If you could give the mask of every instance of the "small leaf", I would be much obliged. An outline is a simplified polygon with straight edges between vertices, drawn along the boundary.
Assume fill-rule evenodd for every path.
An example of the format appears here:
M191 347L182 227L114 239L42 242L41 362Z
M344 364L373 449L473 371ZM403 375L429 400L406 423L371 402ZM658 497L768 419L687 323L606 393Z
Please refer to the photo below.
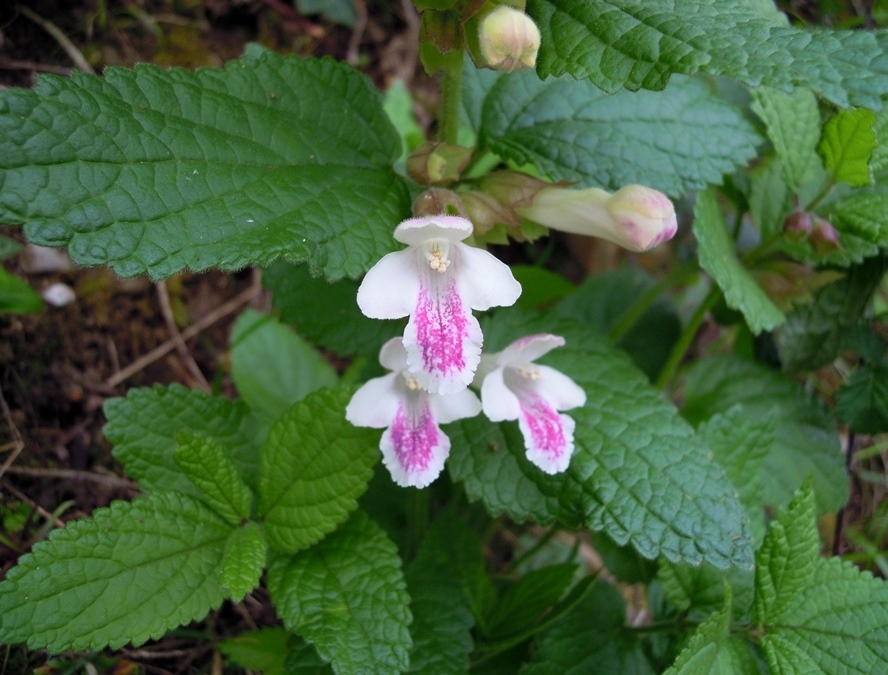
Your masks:
M0 267L0 313L27 314L41 311L45 308L42 299L26 280L10 273Z
M888 362L883 361L879 363L863 365L854 373L846 384L836 394L836 411L840 419L848 423L852 431L859 433L876 434L888 431Z
M503 639L513 635L528 632L538 625L545 612L557 603L563 594L570 586L578 570L578 566L570 562L532 570L523 575L512 585L507 588L488 616L486 623L487 634L493 639Z
M336 372L324 358L290 328L281 324L274 318L248 309L239 317L232 330L231 368L234 381L243 399L251 408L272 420L276 419L291 405L317 389L335 386L337 382Z
M755 618L763 633L762 644L773 672L836 672L865 674L877 671L888 661L888 627L883 612L888 603L888 583L837 558L823 559L818 556L819 543L814 510L814 501L810 487L806 484L772 524L767 538L757 557Z
M321 658L314 646L297 635L291 635L288 641L284 672L288 675L333 675L334 671L330 664Z
M733 356L720 356L699 361L689 370L685 385L684 416L695 425L719 412L723 413L740 403L749 419L761 419L773 414L778 421L776 440L771 452L763 459L764 499L769 505L778 506L786 503L808 474L812 473L818 500L818 513L835 512L846 502L848 485L835 477L844 475L843 457L832 417L822 402L809 395L792 379L762 366Z
M699 245L699 259L701 267L712 276L723 292L728 306L742 312L751 330L756 334L772 329L784 321L785 317L767 296L737 257L714 192L709 190L698 195L694 216L694 233Z
M888 93L888 64L884 60L888 39L885 31L858 31L789 26L785 17L769 4L764 12L761 4L731 0L684 0L666 5L648 0L528 0L527 11L540 28L542 40L536 69L541 77L569 73L578 79L588 79L609 93L625 88L663 89L673 73L723 75L737 79L752 87L766 85L785 90L804 85L838 106L855 105L880 109L882 100Z
M791 209L791 195L785 179L782 163L778 158L772 156L764 161L760 167L750 170L749 175L751 185L748 199L750 215L759 230L762 241L776 236L782 231L785 217Z
M107 68L102 76L40 77L35 90L7 89L0 96L0 184L0 218L7 222L24 222L28 238L47 246L67 246L74 262L87 265L108 264L122 277L146 273L160 279L187 268L199 271L216 266L230 271L252 264L266 265L278 258L307 262L330 279L359 276L384 254L394 249L391 230L410 211L406 184L390 167L400 151L399 139L383 111L380 96L367 79L345 64L330 60L302 59L255 51L218 69L206 68L193 72L141 64L131 69Z
M356 300L358 283L347 279L332 284L321 277L313 277L307 266L278 262L267 269L263 275L263 284L273 292L273 305L280 314L282 321L298 327L300 333L313 342L344 356L359 354L376 359L381 345L389 339L403 332L404 321L382 321L369 319L360 312Z
M784 176L790 191L795 192L822 169L821 161L815 150L821 135L820 114L816 98L810 90L798 87L792 94L766 87L755 90L752 109L765 123L768 135L784 170Z
M874 129L875 115L872 111L864 109L842 110L828 120L824 128L819 150L824 159L825 167L831 174L835 181L847 183L853 187L860 187L873 183L873 178L869 163L877 143Z
M760 671L748 644L740 638L731 637L730 632L732 612L730 587L723 590L724 600L723 607L698 627L672 667L667 670L665 675L759 675Z
M396 547L378 526L360 512L356 512L350 520L315 546L294 555L273 554L268 571L268 587L276 609L287 627L314 644L320 655L331 663L338 674L404 671L407 667L411 642L408 626L411 620L408 597Z
M732 604L734 618L747 622L754 599L754 570L734 568L727 570L719 570L708 565L696 566L672 563L661 559L657 578L661 583L669 601L681 611L690 610L692 616L706 616L721 609L723 605L726 586L730 588L733 598Z
M644 184L674 196L722 181L722 176L746 164L755 155L760 136L738 110L712 92L700 81L679 77L663 92L622 93L610 96L591 85L566 78L542 81L531 71L500 76L486 94L481 111L480 145L518 165L530 163L549 179L576 181L581 185L617 189L631 183ZM688 137L694 137L694 143L685 142Z
M205 502L230 523L236 526L249 517L252 500L252 493L240 477L233 462L213 439L205 435L183 431L178 434L178 447L174 454L174 460L188 478L198 489Z
M233 532L226 543L220 576L220 583L226 590L230 599L235 602L240 602L246 594L250 592L258 586L260 578L265 566L267 547L260 527L254 523L247 523Z
M173 384L168 387L157 385L150 388L131 389L125 398L106 399L104 410L107 422L103 433L114 446L113 455L125 465L127 474L139 481L140 488L147 492L173 490L201 497L200 493L182 472L174 460L177 432L186 431L204 434L214 440L234 462L240 475L248 485L255 488L258 469L258 452L261 442L256 423L245 404Z
M880 249L888 248L888 192L870 192L860 191L830 204L825 210L825 215L838 231L842 248L822 258L823 263L845 266L879 254Z
M363 493L372 474L372 468L378 458L378 432L353 426L346 421L344 410L351 392L343 389L317 391L292 407L278 419L270 431L260 459L259 500L258 510L263 516L263 528L271 546L281 551L293 553L314 544L346 520L357 505L357 498Z
M22 250L23 245L10 237L0 236L0 261L7 259Z
M264 675L289 675L284 666L284 662L287 654L287 642L291 635L284 629L279 627L275 627L243 632L218 644L218 650L232 662L244 668L260 671Z
M51 652L96 650L108 647L116 649L130 642L135 646L164 635L168 630L202 617L221 605L226 593L218 581L220 560L233 528L210 509L191 497L175 493L159 493L129 502L115 502L109 507L96 510L91 518L69 523L65 528L54 530L47 541L37 543L0 584L0 641L13 643L26 641L32 649L45 648Z
M553 673L568 675L603 675L617 673L634 673L644 675L655 672L645 656L640 642L635 634L624 630L626 612L623 600L616 588L603 581L596 581L574 608L560 617L539 639L537 648L527 666L521 671L523 675L546 675Z

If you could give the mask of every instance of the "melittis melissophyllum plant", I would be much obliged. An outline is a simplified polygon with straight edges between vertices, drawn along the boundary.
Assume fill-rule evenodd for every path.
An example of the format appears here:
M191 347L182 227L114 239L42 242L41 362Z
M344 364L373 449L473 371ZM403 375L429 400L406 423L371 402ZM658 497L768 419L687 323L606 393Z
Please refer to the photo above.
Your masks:
M845 454L886 430L884 305L873 304L884 279L888 224L887 32L795 27L767 1L533 0L522 2L418 0L422 64L442 84L434 135L420 139L405 88L394 86L382 96L352 67L326 59L297 59L254 48L221 69L108 68L103 76L41 77L33 90L0 91L0 214L40 245L64 246L81 265L107 265L124 276L260 266L276 312L242 314L231 333L231 369L237 400L173 385L136 388L106 402L106 437L143 496L103 508L39 541L0 582L0 640L58 652L141 644L264 587L282 624L223 640L218 647L234 664L280 671L606 673L878 672L888 661L888 586L838 557L822 557L816 517L840 513L849 493ZM628 250L623 267L574 283L544 257L564 240L551 230L596 237ZM629 620L620 582L636 584L646 593ZM606 575L586 564L590 543L604 560ZM512 540L504 564L483 553ZM487 248L511 242L509 266ZM692 346L704 321L718 338ZM333 368L318 348L350 365L343 373ZM832 363L845 380L815 376ZM548 235L548 247L521 247Z

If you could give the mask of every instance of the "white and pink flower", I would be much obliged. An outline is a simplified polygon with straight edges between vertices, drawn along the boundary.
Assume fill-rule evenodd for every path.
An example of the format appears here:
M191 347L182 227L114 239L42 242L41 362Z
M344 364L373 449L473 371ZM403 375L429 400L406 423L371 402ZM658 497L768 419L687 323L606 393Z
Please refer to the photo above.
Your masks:
M391 372L384 376L369 380L353 396L346 409L346 418L352 425L385 429L380 442L384 463L396 484L405 487L425 487L438 477L449 454L451 442L438 425L464 418L473 417L481 411L481 404L476 395L467 389L446 395L428 393L408 371L407 353L400 338L393 338L384 344L380 352L380 363Z
M433 394L446 394L460 391L470 384L480 359L483 336L472 311L514 304L522 290L508 267L488 252L462 243L472 232L472 224L464 218L443 215L408 219L396 227L394 238L410 247L386 255L368 272L358 290L357 301L362 312L370 318L383 319L410 318L403 337L403 345L407 353L407 369L422 388Z
M564 471L568 467L574 448L574 435L575 423L572 418L558 412L585 405L586 393L573 380L559 371L544 365L536 365L534 361L553 349L566 343L562 337L549 334L536 334L519 339L497 354L484 356L478 371L478 378L481 382L482 410L491 421L517 420L525 441L527 458L546 473L553 474Z

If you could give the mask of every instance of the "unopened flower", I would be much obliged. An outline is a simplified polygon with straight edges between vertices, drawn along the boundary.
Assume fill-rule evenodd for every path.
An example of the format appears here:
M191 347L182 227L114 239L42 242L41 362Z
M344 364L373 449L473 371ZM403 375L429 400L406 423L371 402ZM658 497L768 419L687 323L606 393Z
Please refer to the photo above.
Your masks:
M612 194L598 188L572 189L554 186L538 191L531 205L516 209L520 215L553 229L606 239L632 251L646 251L672 238L677 230L677 219L673 204L663 193L641 185L629 185Z
M549 334L536 334L518 340L496 355L484 355L479 372L483 412L493 422L517 419L524 438L528 459L546 473L553 474L566 470L574 449L574 419L558 412L581 406L586 402L586 394L574 381L559 371L547 366L534 364L535 360L566 342L562 337Z
M346 409L346 419L356 426L385 428L380 443L384 463L396 483L401 486L425 487L438 477L450 450L450 440L437 425L477 415L481 409L480 400L468 389L447 395L429 394L407 370L407 354L400 338L393 338L383 345L380 354L380 363L391 372L384 376L369 380L353 396Z
M500 5L481 20L479 24L479 37L480 49L486 65L496 70L511 72L534 67L540 45L541 34L535 23L523 12L508 6Z
M409 372L422 388L432 393L446 394L461 390L470 384L479 361L483 339L480 327L471 311L514 304L522 290L508 267L488 252L460 243L472 233L472 224L464 218L453 216L433 216L408 219L395 228L394 237L410 248L386 255L368 272L358 290L357 301L362 312L370 318L393 319L410 316L403 338Z

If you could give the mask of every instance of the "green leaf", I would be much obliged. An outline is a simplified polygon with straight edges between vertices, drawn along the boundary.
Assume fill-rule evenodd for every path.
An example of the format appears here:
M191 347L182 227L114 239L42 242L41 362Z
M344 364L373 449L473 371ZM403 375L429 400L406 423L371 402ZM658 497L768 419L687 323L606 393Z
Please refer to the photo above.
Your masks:
M18 253L23 247L23 245L10 237L0 236L0 261L4 260Z
M356 10L353 0L296 0L296 4L300 14L305 15L319 14L325 19L333 23L341 25L349 28L353 28L356 20Z
M207 507L188 496L175 493L160 493L130 502L115 502L109 507L95 510L91 518L69 523L65 528L54 530L47 541L37 543L30 554L23 556L0 585L0 641L13 643L26 641L31 648L45 648L55 653L70 649L76 651L117 648L131 642L135 646L160 637L172 628L201 618L221 604L226 594L218 580L219 564L232 527Z
M836 411L840 419L848 423L852 431L859 433L876 434L888 431L888 363L883 362L861 366L851 377L847 383L836 394L837 403Z
M505 639L512 635L523 634L534 630L546 612L558 602L570 586L578 570L578 565L571 563L563 563L529 571L507 588L489 614L486 621L486 632L493 639Z
M842 110L828 120L824 128L819 150L824 159L825 168L829 171L836 182L843 182L855 187L861 187L873 183L873 177L869 165L874 150L877 144L874 129L875 115L872 111L864 109Z
M515 422L493 425L479 419L463 420L448 427L453 446L448 464L453 478L463 482L470 499L481 499L492 514L506 513L518 521L531 517L544 524L557 518L568 526L604 530L618 545L630 544L646 558L664 557L696 564L707 561L718 567L751 566L752 558L744 513L724 472L676 411L619 350L577 322L544 317L534 319L514 310L498 313L485 327L485 341L496 351L523 335L548 331L565 337L567 343L540 361L570 375L588 394L586 406L567 412L576 421L575 452L567 472L550 477L526 460L523 440Z
M618 590L606 582L598 581L592 585L580 602L570 611L561 616L541 637L531 660L522 671L522 675L548 675L552 673L567 675L588 675L622 673L632 673L642 675L655 672L645 656L638 638L633 633L624 630L626 612L623 600Z
M365 490L378 456L378 431L355 427L345 420L345 407L352 392L345 389L317 391L292 407L278 419L270 431L260 459L259 498L258 511L263 515L263 528L271 546L283 552L294 553L317 542L347 519L357 505L357 499Z
M274 627L244 632L218 643L218 650L231 661L240 666L261 672L265 675L289 675L283 664L287 654L287 642L290 635L284 628Z
M408 190L390 166L400 152L398 137L384 113L379 95L366 78L344 63L280 56L267 51L229 62L223 69L202 69L194 73L142 64L132 69L107 68L102 78L76 74L69 78L42 76L34 90L7 89L0 94L0 181L5 186L0 201L0 218L8 222L26 222L26 235L38 244L68 247L73 261L86 265L107 264L123 277L146 273L160 279L186 268L200 271L214 266L233 271L249 264L265 265L280 257L306 262L329 278L357 277L394 246L390 232L409 211Z
M407 667L411 640L407 627L411 620L408 597L396 547L378 526L358 510L350 520L315 546L294 555L274 554L271 559L267 577L269 590L276 609L287 627L314 644L319 654L332 664L337 674L404 671Z
M778 425L774 410L753 417L741 403L721 413L717 413L701 424L697 431L718 462L724 467L728 477L737 490L739 499L746 509L750 520L750 528L756 549L765 535L765 511L763 461L772 451L776 440Z
M785 179L782 163L778 158L772 156L764 161L761 167L750 171L749 212L761 235L761 240L766 240L776 236L782 231L785 217L791 209L791 195Z
M26 280L8 272L0 267L0 313L28 314L41 311L45 307L41 298Z
M639 317L626 316L646 294L657 292L657 282L651 275L632 267L623 267L616 270L594 275L581 284L576 291L557 304L552 310L560 316L573 317L585 322L604 336L621 327L627 318L635 319L621 335L615 344L628 353L637 367L653 380L665 364L681 333L681 322L675 305L665 293L660 292ZM658 335L656 341L649 340L652 334Z
M525 71L502 76L496 80L483 102L479 145L519 165L530 163L548 178L613 189L634 183L644 184L674 196L721 181L722 176L746 164L755 155L760 136L740 111L709 90L702 82L679 77L663 92L622 93L610 96L589 84L566 79L540 80L533 72Z
M425 140L425 136L413 110L413 99L403 79L398 78L393 80L386 90L384 96L383 107L401 140L401 153L395 164L403 174L408 154Z
M249 309L239 317L232 330L231 368L234 381L244 401L254 410L273 420L278 418L286 409L312 392L323 387L334 387L337 382L336 372L317 350L301 338L290 328L280 323L274 318Z
M876 146L873 150L871 158L870 167L873 174L880 177L888 167L888 109L885 109L876 115L873 125L873 130L876 140Z
M701 267L710 274L722 290L728 306L742 312L751 330L756 334L772 329L784 321L784 315L768 297L737 257L714 192L709 190L698 195L694 216L694 233L699 245L699 259Z
M755 90L752 109L765 123L768 135L780 160L789 189L794 192L809 180L815 177L822 168L821 160L815 150L821 135L820 114L816 98L809 89L799 88L789 93L766 87Z
M837 558L823 559L818 557L819 541L815 519L814 502L810 487L806 485L779 515L757 557L755 618L763 633L762 642L770 666L774 672L823 672L866 673L877 672L888 660L888 625L885 621L885 608L888 604L888 583Z
M262 438L257 436L257 426L245 404L173 384L168 387L158 386L130 390L125 398L106 399L104 410L107 422L103 433L114 446L113 455L124 464L128 475L139 481L140 488L146 492L174 490L201 497L199 492L174 461L178 432L185 431L203 434L215 441L235 464L239 474L249 486L255 487L258 469L258 451Z
M267 550L267 546L260 527L254 523L247 523L232 533L226 544L222 562L222 568L219 581L228 593L228 597L235 602L240 602L245 595L257 587L265 565Z
M314 647L299 636L291 635L287 645L288 651L285 662L285 675L333 675L334 671L330 664L323 660Z
M880 249L888 248L888 192L859 192L830 204L825 210L825 215L838 231L842 248L824 257L823 263L846 266L877 254Z
M843 457L832 417L822 402L808 394L794 381L779 373L737 357L721 356L698 361L689 371L685 386L684 415L692 424L698 424L719 412L723 413L740 403L749 419L759 419L774 414L777 421L776 441L771 451L762 461L765 502L776 507L786 503L808 474L812 472L820 513L837 511L847 500L847 485L836 478L844 475Z
M541 77L568 73L578 79L588 79L606 91L664 88L673 73L723 75L733 77L752 87L766 85L785 90L804 85L842 108L852 105L881 109L881 100L888 92L888 66L883 57L888 48L888 34L884 31L838 31L829 29L789 27L780 14L734 0L685 0L668 4L641 0L527 0L527 11L540 28L542 40L536 69Z
M860 322L870 305L872 296L888 267L888 260L881 258L873 258L851 268L846 277L819 290L816 294L813 302L796 308L788 315L786 322L775 335L783 369L789 372L813 370L831 362L842 352L844 339L852 328Z
M178 447L174 453L174 461L198 490L204 501L228 522L236 526L249 517L253 494L240 477L234 463L214 439L205 435L183 431L178 434Z
M542 267L526 265L513 265L511 269L514 277L522 285L522 293L517 302L519 306L529 310L541 308L565 297L575 291L576 287L562 275Z
M473 531L450 511L446 511L435 519L425 536L416 557L407 568L405 576L411 601L413 650L410 655L410 672L460 675L469 668L469 655L473 646L471 630L475 623L471 609L473 579L477 574L487 580L481 549L481 541Z
M730 587L723 591L724 600L722 608L697 628L687 645L671 668L666 671L666 675L758 675L760 671L755 659L748 646L742 639L731 637L730 633L732 613Z
M719 570L707 565L699 566L672 563L661 559L657 577L670 602L681 611L690 610L692 616L706 616L723 608L726 586L730 589L734 599L732 603L734 618L747 621L754 597L754 570L734 568L727 570Z
M306 265L295 266L280 261L267 269L263 275L263 284L273 292L273 306L280 314L281 320L298 327L300 333L313 342L344 356L359 354L376 359L380 348L387 340L403 332L404 321L383 321L369 319L360 312L356 300L358 283L350 280L342 280L332 284L320 277L312 276Z

